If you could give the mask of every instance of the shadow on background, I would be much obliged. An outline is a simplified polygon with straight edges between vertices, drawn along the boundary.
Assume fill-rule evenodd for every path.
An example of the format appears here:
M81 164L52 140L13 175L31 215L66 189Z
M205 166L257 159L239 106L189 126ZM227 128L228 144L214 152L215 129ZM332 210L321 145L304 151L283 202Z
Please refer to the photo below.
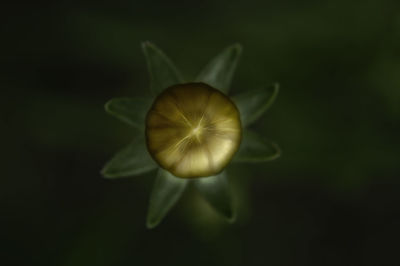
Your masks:
M0 84L3 93L0 118L3 160L0 183L0 257L4 265L233 265L399 265L398 247L400 214L399 172L400 146L400 11L398 1L382 0L352 1L274 1L235 3L228 1L160 1L156 3L130 0L105 4L83 1L77 4L59 0L47 5L32 4L5 5L1 26L2 45ZM148 196L155 173L114 181L104 180L98 172L114 152L128 143L137 133L103 112L103 104L112 97L143 95L148 87L148 78L140 41L151 40L171 56L189 80L213 56L230 43L239 42L244 45L244 53L233 84L233 94L277 81L281 82L281 93L272 109L255 127L282 146L283 156L277 161L256 166L236 165L231 172L231 178L240 190L241 219L234 225L226 225L189 191L159 228L149 231L144 226Z

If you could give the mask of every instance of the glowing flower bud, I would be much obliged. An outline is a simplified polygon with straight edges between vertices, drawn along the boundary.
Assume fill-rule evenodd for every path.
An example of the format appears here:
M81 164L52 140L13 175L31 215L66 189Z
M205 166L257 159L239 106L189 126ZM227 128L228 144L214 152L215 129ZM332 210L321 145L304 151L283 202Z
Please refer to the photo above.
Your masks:
M155 100L146 117L146 139L148 149L153 158L160 166L178 177L189 178L216 175L226 167L239 147L241 139L241 124L239 111L235 105L226 95L204 83L189 83L172 86L164 90Z

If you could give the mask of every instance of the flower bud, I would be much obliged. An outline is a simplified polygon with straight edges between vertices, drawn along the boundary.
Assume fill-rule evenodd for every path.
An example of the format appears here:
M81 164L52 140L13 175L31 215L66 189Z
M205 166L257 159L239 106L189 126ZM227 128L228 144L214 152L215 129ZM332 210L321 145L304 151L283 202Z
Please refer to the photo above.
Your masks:
M233 102L221 92L203 83L186 83L172 86L164 90L155 100L146 117L146 141L149 152L155 161L163 168L179 178L190 178L216 175L224 169L230 161L239 147L241 139L241 124L239 111Z

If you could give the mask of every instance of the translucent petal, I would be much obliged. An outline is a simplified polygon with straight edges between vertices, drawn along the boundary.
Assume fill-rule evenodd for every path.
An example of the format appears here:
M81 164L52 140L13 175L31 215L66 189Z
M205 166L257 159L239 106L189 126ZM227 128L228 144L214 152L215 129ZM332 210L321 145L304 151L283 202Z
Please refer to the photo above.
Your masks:
M232 98L238 108L240 112L241 120L243 126L247 126L255 121L260 118L263 114L274 102L278 94L279 90L279 85L277 83L269 87L262 89L247 91Z
M171 174L163 169L159 169L159 171L154 183L150 198L146 224L149 229L156 227L173 207L179 199L183 193L187 185L188 180L176 177Z
M145 143L144 136L141 135L126 147L117 153L104 167L101 172L105 178L115 178L139 175L157 168L157 165L151 157L148 152Z
M150 77L150 86L152 94L155 96L157 95L166 88L172 85L178 84L183 82L183 79L180 73L171 60L158 48L153 44L149 42L144 42L142 45L143 51L145 55L147 63L149 73Z
M195 186L206 200L215 210L226 218L231 222L235 221L236 216L235 211L233 207L232 195L229 183L227 176L226 171L224 171L217 175L194 180Z
M264 162L273 160L277 158L281 155L281 151L278 145L274 143L269 141L257 134L248 130L243 131L242 141L238 151L233 159L234 162Z
M109 101L105 104L105 108L107 112L124 122L142 131L144 131L146 115L150 107L152 102L152 98L137 97L139 98L114 98Z
M242 51L242 46L239 44L235 44L230 46L225 49L208 63L202 71L198 75L195 81L199 82L203 82L225 93L229 92L230 85L237 65Z

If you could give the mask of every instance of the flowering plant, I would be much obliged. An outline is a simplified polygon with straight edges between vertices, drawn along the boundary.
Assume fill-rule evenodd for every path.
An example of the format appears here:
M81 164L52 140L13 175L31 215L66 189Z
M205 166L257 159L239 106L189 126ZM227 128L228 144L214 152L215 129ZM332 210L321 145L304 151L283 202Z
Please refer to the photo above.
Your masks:
M146 41L142 45L150 75L150 92L155 97L125 98L113 98L105 104L106 111L135 128L137 132L132 143L115 155L104 167L101 172L106 179L138 175L157 169L158 171L150 197L147 219L147 227L152 228L158 225L181 196L188 184L192 183L211 206L231 223L237 218L233 204L226 167L231 163L240 162L264 162L276 159L280 156L280 150L277 144L267 141L264 137L246 128L261 117L272 104L277 96L279 89L278 83L266 88L246 91L231 98L227 95L242 49L239 44L229 46L209 62L192 83L185 81L179 71L168 57L158 47Z

